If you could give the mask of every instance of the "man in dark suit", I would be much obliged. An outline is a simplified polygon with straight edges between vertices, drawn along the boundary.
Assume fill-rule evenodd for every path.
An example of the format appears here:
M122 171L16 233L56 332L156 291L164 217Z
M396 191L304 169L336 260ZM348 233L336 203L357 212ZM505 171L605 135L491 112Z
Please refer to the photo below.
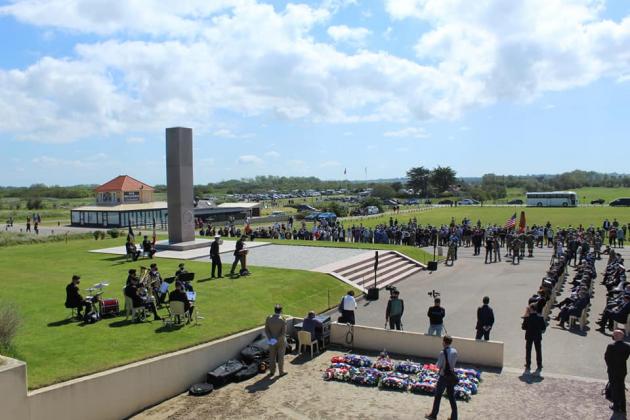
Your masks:
M612 404L611 409L615 412L623 413L625 416L626 410L625 387L625 379L627 372L627 360L630 355L630 345L624 342L624 331L620 330L614 330L612 337L615 342L608 345L605 354L605 359L607 367L608 378L611 389Z
M623 303L614 309L606 309L602 315L602 319L598 322L599 326L598 331L603 332L607 324L609 330L612 331L613 329L613 322L626 323L628 316L630 313L630 294L625 293L623 297Z
M477 318L476 329L477 331L475 339L479 340L483 338L485 340L489 340L490 331L494 323L494 316L492 308L489 307L489 297L485 296L483 299L483 305L478 308L477 313Z
M542 335L546 329L546 324L544 319L540 313L537 310L536 304L531 304L528 308L527 313L524 318L522 328L525 332L526 346L526 360L525 367L528 372L531 367L531 357L532 343L536 349L537 374L542 370L542 345L541 347Z
M222 278L222 265L220 257L219 248L220 235L215 235L214 240L211 245L210 250L210 257L212 262L211 273L211 278L215 278L215 272L218 267L218 278Z
M244 235L236 242L235 249L233 254L235 258L231 268L230 275L233 276L235 272L237 266L240 261L241 265L241 269L244 268L244 260L242 252L244 249L244 243L246 236Z
M90 304L84 300L79 291L80 276L73 274L71 283L66 286L66 297L65 308L77 308L77 317L82 318L81 310L85 308L86 315L90 308Z

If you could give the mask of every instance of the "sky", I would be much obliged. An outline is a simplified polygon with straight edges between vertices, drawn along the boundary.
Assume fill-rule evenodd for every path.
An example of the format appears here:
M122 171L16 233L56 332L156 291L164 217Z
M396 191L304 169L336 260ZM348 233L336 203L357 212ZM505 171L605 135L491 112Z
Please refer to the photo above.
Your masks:
M59 184L100 184L120 174L129 174L151 184L165 183L165 127L190 126L194 134L195 184L260 175L315 176L324 179L369 179L402 177L411 166L452 166L459 175L556 173L576 169L626 173L630 147L630 0L351 0L180 0L176 2L156 0L0 0L0 185Z

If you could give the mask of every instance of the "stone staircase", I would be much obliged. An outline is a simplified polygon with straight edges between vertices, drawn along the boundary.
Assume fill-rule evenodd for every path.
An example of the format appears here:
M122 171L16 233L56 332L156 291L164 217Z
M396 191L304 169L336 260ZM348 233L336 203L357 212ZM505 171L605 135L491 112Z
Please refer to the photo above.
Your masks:
M380 289L404 279L426 268L422 264L399 253L391 251L379 251L379 264L377 274L377 281L376 286ZM350 261L345 265L333 269L330 274L345 282L353 285L365 292L369 288L374 287L374 258L373 254L369 254L353 261Z

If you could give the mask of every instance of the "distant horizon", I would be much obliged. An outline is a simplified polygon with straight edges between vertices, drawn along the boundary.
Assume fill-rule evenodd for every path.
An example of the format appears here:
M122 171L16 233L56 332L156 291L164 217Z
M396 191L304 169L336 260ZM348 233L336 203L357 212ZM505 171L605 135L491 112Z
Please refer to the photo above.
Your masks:
M25 185L0 185L0 188L25 188L35 185L42 184L47 186L72 187L84 185L89 186L96 186L101 185L120 175L127 175L153 186L162 185L166 185L166 180L163 182L152 183L130 173L117 173L100 181L94 182L87 182L71 184L47 184L43 182L35 182ZM367 180L359 179L332 178L328 179L316 177L320 180L326 182L372 183L389 182L402 182L407 178L404 176L400 177L365 179ZM499 176L531 177L552 177L564 173L583 169L575 169L569 171L556 173L526 174L499 174L495 173L494 175ZM234 180L252 179L258 176L277 176L281 177L283 175L259 174L251 177L243 178L228 178L216 181L200 182L194 180L194 185L203 185L212 184ZM595 172L602 175L617 176L621 177L626 176L630 176L630 173L617 173L613 172L607 173L594 171L582 170L586 172ZM457 175L457 179L464 179L462 180L475 179L480 180L482 176L491 173L487 173L477 176L463 176ZM315 175L290 175L286 177L308 178Z

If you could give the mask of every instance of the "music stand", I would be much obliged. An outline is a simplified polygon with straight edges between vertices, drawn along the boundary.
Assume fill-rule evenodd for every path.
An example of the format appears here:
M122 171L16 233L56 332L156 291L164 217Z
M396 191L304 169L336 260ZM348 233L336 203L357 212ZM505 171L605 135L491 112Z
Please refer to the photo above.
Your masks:
M178 281L189 282L193 281L194 279L195 273L181 273L177 278Z

